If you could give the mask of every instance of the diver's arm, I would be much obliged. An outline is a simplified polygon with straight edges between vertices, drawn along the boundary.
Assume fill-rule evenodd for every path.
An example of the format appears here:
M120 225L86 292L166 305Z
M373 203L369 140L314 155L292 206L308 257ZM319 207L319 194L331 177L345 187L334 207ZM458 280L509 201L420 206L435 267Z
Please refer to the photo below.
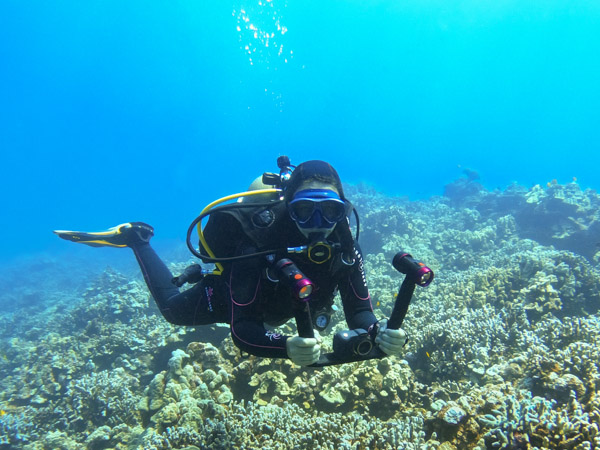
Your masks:
M287 358L286 343L288 337L275 333L266 330L262 322L263 317L258 298L260 292L261 276L261 265L259 259L251 258L251 259L238 261L232 264L230 276L228 293L230 297L231 307L231 326L232 338L236 346L241 350L260 357L281 358ZM247 247L241 254L256 252L254 248Z
M365 274L362 255L358 243L355 243L355 262L344 274L340 280L338 285L346 319L348 326L352 329L361 328L367 330L377 321L373 311Z

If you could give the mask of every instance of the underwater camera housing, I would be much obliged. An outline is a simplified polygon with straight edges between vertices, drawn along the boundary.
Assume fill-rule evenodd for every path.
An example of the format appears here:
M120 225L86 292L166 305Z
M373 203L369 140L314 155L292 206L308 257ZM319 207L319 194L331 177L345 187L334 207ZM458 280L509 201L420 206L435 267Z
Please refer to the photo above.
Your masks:
M333 340L333 352L336 357L345 360L351 359L356 356L359 357L366 357L375 349L374 341L367 331L363 329L355 329L353 330L345 330L335 334Z

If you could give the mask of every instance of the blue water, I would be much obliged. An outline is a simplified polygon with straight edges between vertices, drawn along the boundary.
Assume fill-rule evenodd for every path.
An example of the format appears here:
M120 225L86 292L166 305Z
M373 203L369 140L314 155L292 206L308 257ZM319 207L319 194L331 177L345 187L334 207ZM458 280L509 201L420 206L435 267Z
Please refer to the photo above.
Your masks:
M101 0L56 2L7 0L0 2L0 184L2 191L0 258L3 262L42 254L58 254L73 246L53 236L51 229L100 229L126 221L141 220L156 226L156 245L182 240L188 224L208 201L243 189L264 170L274 170L276 156L287 153L295 164L308 159L324 159L334 164L345 182L366 182L387 193L421 199L442 194L444 185L460 176L464 167L478 171L487 189L503 188L514 181L527 186L551 181L570 182L575 176L582 187L598 189L600 153L600 4L595 1L550 0L536 1L410 0L368 1L195 1L161 2Z

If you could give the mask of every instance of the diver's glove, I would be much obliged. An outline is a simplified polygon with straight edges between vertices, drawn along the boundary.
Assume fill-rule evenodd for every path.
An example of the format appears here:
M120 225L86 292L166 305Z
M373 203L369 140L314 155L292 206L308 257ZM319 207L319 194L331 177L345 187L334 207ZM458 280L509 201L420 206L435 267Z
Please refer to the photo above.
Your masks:
M388 329L387 327L388 319L382 319L379 323L379 328L375 338L375 342L383 352L390 356L399 355L402 351L404 346L408 340L405 331L401 329Z
M298 336L294 336L287 339L286 344L286 348L288 356L294 363L303 366L309 365L318 362L320 355L320 344L317 338L305 338Z

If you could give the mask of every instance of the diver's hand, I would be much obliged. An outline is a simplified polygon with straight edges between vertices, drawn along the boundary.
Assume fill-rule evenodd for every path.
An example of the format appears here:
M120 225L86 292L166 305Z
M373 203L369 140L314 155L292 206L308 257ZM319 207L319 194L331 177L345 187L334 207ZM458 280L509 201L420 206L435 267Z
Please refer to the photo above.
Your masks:
M399 355L402 351L404 346L407 341L407 336L404 330L400 329L387 329L387 319L382 319L379 323L379 329L375 341L383 352L390 356Z
M317 338L303 338L299 336L294 336L287 339L286 344L286 348L288 356L294 363L303 366L315 363L319 360L320 354L320 344Z

